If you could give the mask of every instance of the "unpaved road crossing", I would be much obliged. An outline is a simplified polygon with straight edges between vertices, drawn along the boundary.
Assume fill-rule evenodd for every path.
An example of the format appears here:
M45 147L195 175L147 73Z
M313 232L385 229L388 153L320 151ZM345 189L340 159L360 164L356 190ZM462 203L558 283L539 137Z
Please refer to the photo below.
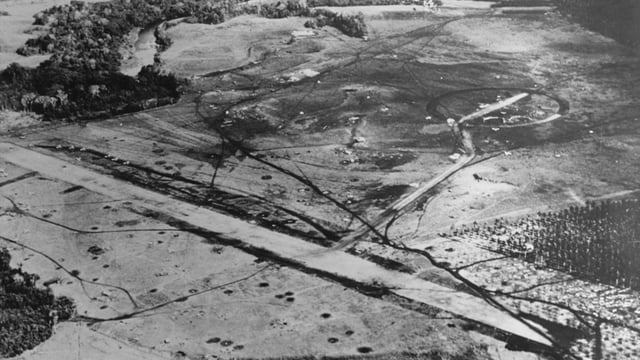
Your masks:
M486 303L479 298L426 281L413 276L385 269L375 264L343 252L327 252L317 245L282 234L273 232L260 227L152 192L16 145L3 142L0 146L0 158L43 175L68 182L116 199L125 198L140 207L157 212L199 228L208 230L237 247L252 252L259 251L268 253L275 258L289 262L318 274L364 284L377 284L401 296L439 308L467 318L545 345L552 345L548 338L540 335L545 330L536 325L517 320Z
M374 219L357 229L341 240L332 248L337 249L345 249L356 242L373 229L378 229L391 221L435 187L451 176L471 163L476 157L476 153L471 134L467 132L471 138L465 139L469 146L465 146L465 153L457 159L455 163L444 171L428 181L410 194L396 201L390 207L386 209ZM497 111L530 96L529 92L516 95L489 105L473 113L464 116L457 120L457 126L463 126L466 122ZM541 122L552 121L559 118L561 114L554 114ZM457 139L458 143L463 143L463 139ZM454 133L461 137L460 131Z

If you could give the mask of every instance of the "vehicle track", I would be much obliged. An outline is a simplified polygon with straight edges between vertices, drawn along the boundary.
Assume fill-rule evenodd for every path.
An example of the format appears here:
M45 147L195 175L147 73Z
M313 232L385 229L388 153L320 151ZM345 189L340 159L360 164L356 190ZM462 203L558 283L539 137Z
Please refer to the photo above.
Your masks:
M332 248L338 250L344 249L362 239L369 231L371 227L378 228L386 224L387 229L392 222L396 220L405 210L442 182L457 172L466 167L475 159L477 155L470 132L465 132L469 138L465 140L472 145L465 146L465 154L461 156L456 163L437 176L430 180L415 191L407 196L398 200L374 219L370 221L367 227L361 227L342 239L342 240ZM562 99L552 96L540 91L517 88L506 88L523 92L513 97L487 106L487 111L492 112L509 105L521 99L528 94L535 93L553 98L560 104L560 109L556 115L560 115L566 113L569 107L567 102ZM445 118L443 114L436 112L437 105L441 98L455 94L477 91L481 90L470 89L460 90L461 91L450 92L437 97L426 106L428 110L442 118ZM480 115L483 112L478 112L465 116L457 120L455 126L462 127L464 123ZM380 238L388 243L389 239ZM460 130L453 135L461 134ZM501 90L504 88L490 88ZM529 125L533 125L536 123L530 123ZM463 139L458 139L461 143ZM482 90L489 89L484 87Z
M511 91L525 93L532 95L538 95L547 97L558 103L559 108L556 114L563 115L568 113L570 109L570 106L568 101L560 97L547 92L543 90L514 87L480 87L476 88L461 89L444 93L435 97L428 102L426 106L426 111L443 120L452 114L447 115L441 112L438 108L441 104L442 100L457 95L475 92L486 91ZM535 122L532 123L520 124L516 126L528 126L538 124ZM512 125L504 127L516 127Z

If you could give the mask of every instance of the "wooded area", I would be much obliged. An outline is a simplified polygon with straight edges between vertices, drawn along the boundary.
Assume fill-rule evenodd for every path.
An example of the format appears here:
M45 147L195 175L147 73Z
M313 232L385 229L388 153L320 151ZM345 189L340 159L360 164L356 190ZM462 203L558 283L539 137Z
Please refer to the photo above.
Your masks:
M333 26L350 36L365 36L366 30L362 16L347 16L324 10L313 10L297 1L292 0L275 2L258 6L242 4L234 0L226 0L215 3L208 2L168 0L115 0L110 2L88 3L73 1L68 5L56 6L35 15L34 25L39 26L43 34L30 40L17 51L20 55L51 54L51 58L32 70L13 63L0 74L0 107L12 109L33 111L44 115L46 119L58 118L83 119L105 117L171 103L179 97L181 81L172 74L162 73L157 64L144 67L135 78L118 72L123 57L119 50L128 34L135 28L144 28L169 20L183 18L190 23L218 24L228 18L243 14L257 14L269 18L281 18L291 16L304 16L317 17L308 25L314 27ZM158 26L156 36L160 51L169 47L171 42Z
M27 273L18 268L10 268L10 261L11 257L7 249L1 248L0 253L0 310L0 357L12 357L34 347L51 336L54 323L57 320L61 321L69 319L75 310L73 302L66 297L56 298L49 289L41 289L36 287L37 275Z

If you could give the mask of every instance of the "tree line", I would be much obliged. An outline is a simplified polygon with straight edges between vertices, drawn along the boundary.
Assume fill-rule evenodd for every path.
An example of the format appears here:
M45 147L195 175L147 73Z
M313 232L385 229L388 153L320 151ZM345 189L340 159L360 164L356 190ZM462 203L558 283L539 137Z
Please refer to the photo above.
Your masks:
M61 321L69 319L75 311L75 307L70 299L63 297L56 298L49 289L43 289L36 287L37 275L27 273L18 268L10 268L10 258L9 252L3 248L0 252L0 310L0 358L16 356L26 350L31 349L51 336L54 318Z
M218 2L190 0L113 0L109 2L86 3L81 1L73 1L69 4L56 6L36 14L34 24L42 30L41 35L28 40L17 52L22 55L51 54L50 58L34 69L26 68L14 63L0 73L0 108L32 111L43 114L47 118L86 118L108 117L112 115L170 103L180 96L182 81L172 74L162 73L158 63L144 67L136 77L131 77L118 72L122 59L120 48L126 37L134 28L143 28L169 20L181 18L191 23L218 24L231 17L243 14L256 14L270 18L281 18L291 16L307 16L316 18L308 26L334 26L350 36L363 36L367 30L361 15L353 16L340 15L324 10L310 9L298 0L284 0L260 5L241 3L237 0L223 0ZM164 33L164 27L157 27L155 34L160 50L166 49L172 43Z

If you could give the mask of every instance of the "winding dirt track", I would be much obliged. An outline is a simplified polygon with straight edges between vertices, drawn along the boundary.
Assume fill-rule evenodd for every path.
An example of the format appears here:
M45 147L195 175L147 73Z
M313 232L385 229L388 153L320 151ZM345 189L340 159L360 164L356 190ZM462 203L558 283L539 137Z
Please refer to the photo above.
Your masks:
M362 226L337 243L332 249L337 250L341 250L346 248L360 240L373 228L377 229L393 221L409 207L424 196L432 189L455 173L469 165L476 157L475 146L465 146L465 154L460 157L456 163L434 178L429 181L407 196L398 200L374 219L368 222L367 226ZM510 89L513 90L522 90L524 92L507 99L488 105L486 108L463 117L458 120L455 125L459 128L466 122L508 106L534 93L551 97L560 104L560 109L558 113L546 119L556 119L562 114L568 111L568 103L561 99L553 97L538 91L532 91L525 89ZM444 96L440 96L430 102L427 108L431 110L433 113L437 113L437 105ZM470 138L465 140L467 143L472 144L471 134L467 133ZM460 137L461 131L453 133ZM470 90L464 90L456 93L468 92ZM447 93L448 96L454 93ZM526 125L533 125L533 122ZM458 139L461 143L463 139Z
M544 328L535 323L511 315L476 296L427 281L416 276L387 269L368 261L342 251L327 251L324 247L293 237L266 229L229 216L158 193L137 186L10 143L0 143L0 159L53 178L73 184L112 198L127 198L135 207L151 210L183 222L216 237L220 242L260 256L266 256L273 260L303 271L331 279L350 287L361 288L365 291L375 283L377 291L389 292L422 303L443 309L466 318L547 346L552 346L553 341ZM112 319L93 319L97 321L104 321Z
M471 164L476 157L473 147L468 147L466 154L460 157L456 163L406 197L398 200L372 221L359 218L363 225L332 248L328 249L293 237L278 233L184 202L88 171L9 144L0 144L0 157L17 164L22 164L31 169L109 196L118 197L125 195L140 207L157 211L216 234L228 244L251 253L260 253L307 272L314 273L347 284L361 286L375 282L381 284L381 288L401 296L446 310L461 316L546 345L551 345L553 341L544 329L536 324L509 313L484 299L459 291L441 286L417 277L389 270L339 250L346 248L370 232L380 235L379 228L391 222L435 187L457 172ZM389 48L372 41L368 54L364 52L357 54L347 65L388 52ZM222 131L218 131L225 140L252 158L251 149L246 149L240 141L235 141ZM437 34L447 23L460 19L456 18L420 30L433 30ZM434 106L432 113L437 114L438 101L451 92L434 99L427 107ZM199 98L196 102L196 112L204 120L217 120L200 112ZM296 175L272 164L264 163L290 176ZM246 64L237 69L225 71L243 70L255 64ZM457 126L461 126L467 119L458 120ZM560 101L561 113L567 110ZM530 93L538 93L527 89L518 89ZM314 191L321 193L318 188L311 184ZM207 76L215 77L221 73L212 73ZM330 68L319 75L335 70ZM249 98L241 101L252 101L256 98ZM474 89L459 92L478 91ZM64 167L66 171L59 171Z
M370 232L371 227L379 228L395 218L407 208L414 204L418 200L423 197L426 193L458 171L462 169L470 163L476 156L475 152L464 155L453 165L443 172L404 198L400 199L384 211L374 219L368 222L370 226L362 226L350 234L331 248L334 250L342 250L362 239L363 236Z

